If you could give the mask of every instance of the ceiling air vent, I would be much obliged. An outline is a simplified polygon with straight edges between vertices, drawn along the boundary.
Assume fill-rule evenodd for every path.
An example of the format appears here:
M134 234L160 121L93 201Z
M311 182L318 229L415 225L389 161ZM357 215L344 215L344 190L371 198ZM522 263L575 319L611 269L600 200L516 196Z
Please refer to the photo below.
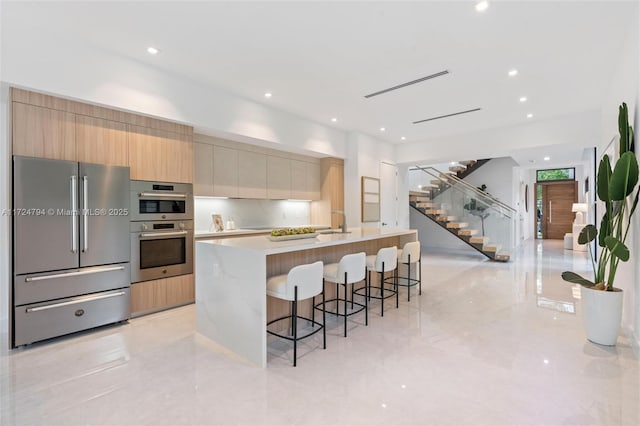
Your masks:
M388 88L369 94L364 96L365 98L369 98L389 92L415 84L431 79L445 75L449 73L448 69L440 72L430 75L411 81L407 82Z
M435 120L449 117L479 111L482 109L480 108L476 108L468 110L453 113L435 117L425 119L421 120L415 121L411 124L417 124Z

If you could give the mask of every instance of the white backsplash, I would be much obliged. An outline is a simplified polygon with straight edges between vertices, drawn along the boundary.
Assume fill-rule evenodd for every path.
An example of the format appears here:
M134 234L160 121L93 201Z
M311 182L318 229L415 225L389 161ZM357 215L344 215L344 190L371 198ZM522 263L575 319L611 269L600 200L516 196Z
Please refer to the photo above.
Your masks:
M241 228L302 226L310 224L310 202L306 201L237 199L221 199L194 197L195 217L195 232L208 232L212 223L212 213L220 214L226 229L227 221L233 220L237 229Z

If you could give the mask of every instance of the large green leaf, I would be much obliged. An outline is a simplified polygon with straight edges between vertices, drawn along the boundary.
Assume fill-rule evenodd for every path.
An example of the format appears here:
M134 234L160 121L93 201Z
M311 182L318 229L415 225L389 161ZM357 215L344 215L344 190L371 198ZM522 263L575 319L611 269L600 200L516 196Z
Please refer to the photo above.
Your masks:
M618 125L619 132L620 136L619 145L619 154L621 155L629 150L629 136L628 113L628 109L626 103L619 106Z
M640 187L639 185L637 192L636 190L636 195L632 204L632 206L629 213L629 217L631 217L634 213L638 204L639 199L640 195Z
M598 232L595 226L591 224L587 224L581 231L578 237L578 244L583 245L588 243L592 241L596 238Z
M630 256L629 250L626 245L616 238L608 235L605 239L605 243L607 247L610 251L612 255L618 258L624 262L628 261Z
M597 194L600 199L605 202L610 201L609 192L609 185L610 179L612 172L609 157L606 153L601 160L599 164L597 178Z
M609 235L611 231L609 221L609 213L607 212L602 218L600 227L599 238L598 242L600 247L605 247L605 238Z
M610 200L624 200L628 195L632 193L638 181L638 164L634 153L630 152L625 152L616 163L615 167L609 181L608 191Z
M573 283L579 284L588 287L592 287L596 284L594 282L590 281L575 273L570 271L566 271L561 274L563 280Z

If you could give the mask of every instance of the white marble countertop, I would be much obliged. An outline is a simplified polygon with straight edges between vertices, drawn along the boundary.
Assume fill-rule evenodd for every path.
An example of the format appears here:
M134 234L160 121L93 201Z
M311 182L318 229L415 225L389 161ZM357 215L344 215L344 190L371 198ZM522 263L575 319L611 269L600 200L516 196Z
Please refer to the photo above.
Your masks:
M274 254L290 252L328 246L351 243L389 237L404 235L409 235L417 232L416 230L408 229L351 228L348 233L337 233L323 234L321 231L317 237L309 238L280 241L272 241L268 239L266 235L250 236L243 238L222 238L210 240L203 240L197 241L197 244L212 244L241 249L259 251L265 254Z
M195 239L212 238L223 238L227 236L253 235L266 234L270 233L271 229L286 228L284 227L280 227L266 228L262 229L244 229L240 228L232 230L226 230L218 232L196 231L194 234ZM330 229L330 225L301 225L299 226L293 226L293 228L310 227L317 229Z

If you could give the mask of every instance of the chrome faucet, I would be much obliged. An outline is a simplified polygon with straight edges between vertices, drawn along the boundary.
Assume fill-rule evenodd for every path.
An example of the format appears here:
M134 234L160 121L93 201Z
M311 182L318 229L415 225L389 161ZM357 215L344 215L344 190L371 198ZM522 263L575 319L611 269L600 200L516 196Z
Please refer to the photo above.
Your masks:
M342 215L342 223L340 226L341 231L342 233L346 233L347 232L346 219L346 215L344 211L340 210L332 210L331 213L334 214L338 214Z

